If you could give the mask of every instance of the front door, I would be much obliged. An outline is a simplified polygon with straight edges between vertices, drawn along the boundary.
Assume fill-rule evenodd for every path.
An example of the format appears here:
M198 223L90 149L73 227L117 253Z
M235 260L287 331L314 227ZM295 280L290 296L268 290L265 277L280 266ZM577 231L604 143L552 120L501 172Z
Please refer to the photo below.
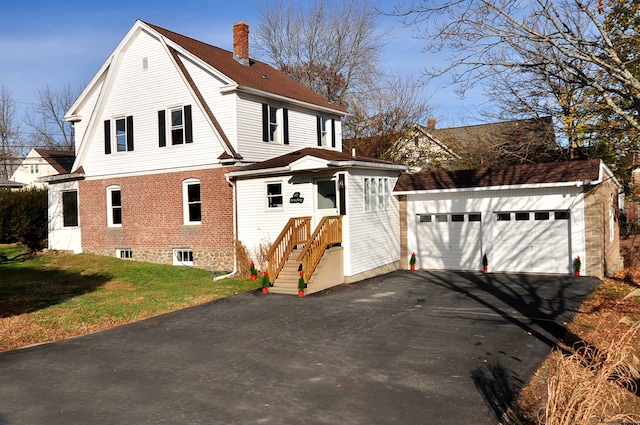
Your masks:
M315 189L315 210L313 227L317 226L321 219L326 216L333 216L338 215L338 204L339 204L336 178L332 178L328 179L318 179L314 181Z

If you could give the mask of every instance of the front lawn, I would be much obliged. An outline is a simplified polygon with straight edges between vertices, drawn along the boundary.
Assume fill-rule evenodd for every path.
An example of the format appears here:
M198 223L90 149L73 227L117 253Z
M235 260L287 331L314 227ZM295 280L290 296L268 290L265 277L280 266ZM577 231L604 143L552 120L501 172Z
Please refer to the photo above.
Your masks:
M74 255L66 254L41 254L26 257L24 248L13 245L0 245L0 352L38 343L52 341L89 333L254 289L260 286L251 280L229 278L215 281L212 273L201 269L144 263L87 254Z

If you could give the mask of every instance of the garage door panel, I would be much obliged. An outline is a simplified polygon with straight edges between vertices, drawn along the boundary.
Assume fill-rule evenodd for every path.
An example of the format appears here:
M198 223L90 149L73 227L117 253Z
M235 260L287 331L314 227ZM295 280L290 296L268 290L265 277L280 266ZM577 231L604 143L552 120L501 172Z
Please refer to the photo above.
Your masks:
M493 252L492 269L498 271L534 272L553 273L566 273L569 269L569 220L553 220L551 211L541 215L550 219L534 219L539 216L536 212L530 214L531 220L513 220L515 214L511 213L512 220L497 221L493 237Z
M458 219L463 215L464 221L452 221L452 214L433 214L430 222L418 221L418 255L419 267L424 268L461 270L476 269L481 268L481 221L469 221L468 214L456 214ZM436 216L442 220L446 217L447 221L436 221Z

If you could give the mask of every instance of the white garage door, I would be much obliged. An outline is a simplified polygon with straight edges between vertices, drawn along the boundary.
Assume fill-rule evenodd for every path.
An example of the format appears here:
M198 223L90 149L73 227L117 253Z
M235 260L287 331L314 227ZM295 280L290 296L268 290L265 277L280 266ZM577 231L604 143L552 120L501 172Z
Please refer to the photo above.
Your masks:
M419 268L429 269L478 270L482 268L481 258L482 254L481 240L482 240L481 213L460 213L458 214L419 214L416 221L418 242L418 250L416 254Z
M536 272L541 273L565 273L570 272L569 235L569 211L538 211L536 212L498 212L494 214L495 224L492 243L493 247L492 256L489 260L490 271Z

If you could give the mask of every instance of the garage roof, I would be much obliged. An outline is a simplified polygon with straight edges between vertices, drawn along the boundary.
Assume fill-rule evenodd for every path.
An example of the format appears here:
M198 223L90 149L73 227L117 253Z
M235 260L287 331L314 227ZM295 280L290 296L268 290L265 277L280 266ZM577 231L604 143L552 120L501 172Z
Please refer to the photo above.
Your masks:
M465 170L434 172L423 172L412 174L403 174L398 180L393 192L405 192L483 187L525 185L533 185L562 183L595 182L600 180L601 160L593 159L562 162L533 164Z

